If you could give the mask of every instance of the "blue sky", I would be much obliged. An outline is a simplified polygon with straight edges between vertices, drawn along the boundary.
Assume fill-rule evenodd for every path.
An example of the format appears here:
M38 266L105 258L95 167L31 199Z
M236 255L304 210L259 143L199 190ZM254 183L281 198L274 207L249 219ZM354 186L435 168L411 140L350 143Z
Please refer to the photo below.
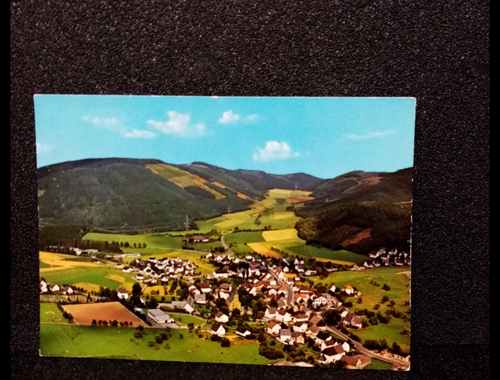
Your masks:
M331 178L353 170L378 171L392 171L413 166L413 152L416 102L414 98L354 98L247 97L121 96L98 95L36 95L34 99L38 167L61 162L89 158L121 157L132 158L155 158L174 165L199 161L230 169L262 170L274 174L306 173L323 178Z

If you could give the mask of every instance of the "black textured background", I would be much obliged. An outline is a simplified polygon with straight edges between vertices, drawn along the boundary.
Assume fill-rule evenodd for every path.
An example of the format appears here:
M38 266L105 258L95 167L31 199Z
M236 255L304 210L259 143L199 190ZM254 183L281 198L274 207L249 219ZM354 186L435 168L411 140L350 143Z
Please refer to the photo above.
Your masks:
M489 379L489 2L448 0L308 1L101 1L32 1L11 1L11 239L11 278L10 327L11 377L21 379L302 379L306 378L385 379ZM281 368L250 366L112 360L39 358L36 167L33 97L34 93L89 94L128 94L250 96L409 96L417 98L415 153L412 294L412 367L410 373Z

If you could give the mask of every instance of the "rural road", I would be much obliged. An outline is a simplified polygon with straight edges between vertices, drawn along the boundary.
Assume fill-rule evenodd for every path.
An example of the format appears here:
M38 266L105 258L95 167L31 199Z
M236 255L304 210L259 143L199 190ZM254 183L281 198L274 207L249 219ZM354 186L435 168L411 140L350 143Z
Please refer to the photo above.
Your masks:
M291 307L294 303L294 301L295 295L293 289L284 281L283 281L280 279L278 277L266 264L266 266L269 272L277 282L278 283L281 285L282 284L286 287L287 291L287 302Z
M395 365L402 367L404 369L408 369L410 365L409 362L394 358L385 357L381 355L375 353L367 349L360 343L353 340L349 337L333 327L327 325L327 330L336 334L342 337L356 348L360 353L376 359L382 361Z
M224 239L224 235L221 235L221 242L224 248L228 253L228 255L232 255L232 253L233 253L229 247L226 243Z

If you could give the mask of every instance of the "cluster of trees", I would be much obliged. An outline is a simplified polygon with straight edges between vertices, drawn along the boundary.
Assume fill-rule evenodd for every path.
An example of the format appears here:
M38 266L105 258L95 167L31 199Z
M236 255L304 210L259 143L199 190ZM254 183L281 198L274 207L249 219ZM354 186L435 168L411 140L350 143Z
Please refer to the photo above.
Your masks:
M99 320L93 319L91 323L91 326L106 326L115 327L119 326L123 327L132 326L134 322L130 321L122 321L118 322L116 319L107 321L105 320Z
M269 346L266 340L265 340L260 343L259 351L259 355L260 355L272 360L277 359L284 358L284 353L282 349L282 348L276 346L276 341L272 340L270 345Z
M64 318L68 320L68 323L73 323L74 319L72 315L66 311L64 309L61 302L58 302L57 305L57 307L62 314Z
M220 342L221 347L230 347L231 343L230 340L224 337L221 337L215 334L213 334L210 339L211 341L216 342Z
M333 202L325 211L324 204L314 207L314 201L304 207L296 210L296 214L305 218L296 223L299 237L305 240L310 244L321 244L321 246L335 250L346 249L357 253L368 254L374 249L383 246L389 246L408 251L409 247L411 205L390 203L391 202L371 202L366 204L359 202ZM346 245L342 243L366 228L372 228L370 237L359 242Z
M375 340L371 340L369 339L365 340L364 347L370 350L378 350L380 351L389 348L386 339L380 338L382 339Z

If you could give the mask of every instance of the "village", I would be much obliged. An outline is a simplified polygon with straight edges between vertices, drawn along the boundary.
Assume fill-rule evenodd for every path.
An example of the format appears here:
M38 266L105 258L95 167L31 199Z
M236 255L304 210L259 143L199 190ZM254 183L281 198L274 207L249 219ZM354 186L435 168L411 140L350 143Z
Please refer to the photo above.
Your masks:
M267 347L266 339L271 339L282 344L288 352L304 346L314 353L313 360L306 361L305 355L298 355L296 361L287 365L310 366L341 366L349 368L362 368L370 364L373 357L393 364L393 369L409 370L409 356L403 356L386 346L376 352L370 351L361 345L355 331L370 326L368 315L350 311L353 299L361 298L362 293L348 283L339 289L332 283L315 283L307 277L343 270L360 271L379 266L389 266L410 265L410 254L382 248L370 254L363 266L354 265L348 269L322 262L297 257L293 259L287 257L271 258L255 254L237 258L228 246L225 254L207 253L200 258L218 268L209 275L199 275L196 264L187 259L150 257L144 260L137 254L106 255L105 260L114 263L116 270L132 274L137 283L131 293L123 287L106 292L88 292L84 289L73 289L70 284L48 284L42 279L40 285L40 293L62 294L69 297L75 294L88 294L86 302L119 301L128 306L151 327L176 329L183 328L168 314L175 312L198 316L205 319L210 326L207 330L212 336L211 340L229 342L225 337L230 332L245 339L262 341L260 353L266 357L280 359L280 355L274 347ZM144 296L145 288L164 286L164 294L161 298L150 295ZM133 258L128 265L121 263L125 257ZM283 365L282 359L276 365Z

